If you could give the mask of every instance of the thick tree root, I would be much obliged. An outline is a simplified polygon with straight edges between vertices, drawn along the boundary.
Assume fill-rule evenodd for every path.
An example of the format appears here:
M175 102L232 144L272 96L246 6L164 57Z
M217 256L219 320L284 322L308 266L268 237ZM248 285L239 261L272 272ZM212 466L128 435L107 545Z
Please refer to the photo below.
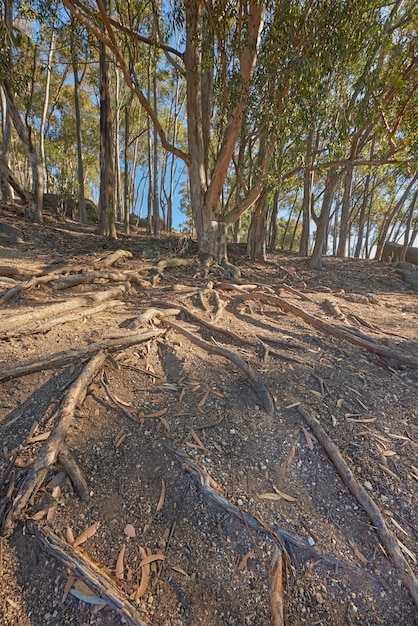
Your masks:
M2 535L9 536L13 530L14 524L19 518L32 496L36 494L44 480L50 466L56 461L60 448L64 441L68 430L74 418L74 412L80 399L84 397L86 389L103 366L107 356L105 351L101 351L90 360L74 383L70 386L64 397L63 402L59 410L56 423L49 437L42 447L38 456L28 471L24 480L8 511L0 522Z
M318 420L312 416L302 407L298 406L298 410L311 428L337 470L346 485L368 515L387 551L396 566L416 605L418 608L418 582L411 567L403 556L396 537L387 526L383 517L378 507L362 486L358 482L353 473L342 457L338 448L320 424Z
M270 417L274 415L274 405L272 397L259 376L254 371L250 365L243 360L240 356L225 348L207 342L201 339L181 326L165 318L164 323L189 339L193 343L197 345L207 352L221 356L233 362L245 375L249 380L258 396L264 409Z

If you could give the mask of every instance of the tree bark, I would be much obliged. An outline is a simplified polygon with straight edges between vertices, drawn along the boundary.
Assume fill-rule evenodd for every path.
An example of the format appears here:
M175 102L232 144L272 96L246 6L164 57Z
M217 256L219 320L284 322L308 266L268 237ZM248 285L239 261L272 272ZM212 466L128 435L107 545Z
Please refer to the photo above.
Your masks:
M324 192L323 202L319 219L317 225L314 248L309 264L312 269L322 269L322 257L324 250L324 245L326 242L328 227L330 211L334 196L335 191L339 178L338 174L332 168L327 171L325 194Z
M76 33L72 32L71 37L71 48L72 64L74 84L74 99L76 130L77 152L77 167L78 189L79 220L82 224L86 224L86 208L84 184L83 140L82 139L81 120L80 101L79 94L80 82L78 74L78 59L74 38ZM75 19L72 17L72 28L75 29Z
M100 51L99 55L100 71L100 188L99 207L100 217L98 233L114 240L117 239L115 223L115 195L113 143L114 139L113 131L111 101L110 74L110 51L108 47L104 42L100 41L99 44ZM104 0L105 9L110 16L110 0Z

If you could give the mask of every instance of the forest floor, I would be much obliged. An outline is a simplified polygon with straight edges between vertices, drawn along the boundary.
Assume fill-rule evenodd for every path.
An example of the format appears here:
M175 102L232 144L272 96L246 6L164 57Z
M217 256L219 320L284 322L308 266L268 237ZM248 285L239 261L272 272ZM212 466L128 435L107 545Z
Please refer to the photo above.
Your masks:
M41 227L26 221L16 208L2 207L0 222L17 225L22 236L0 240L0 515L5 536L0 539L0 623L4 626L145 624L155 626L276 625L282 621L289 626L410 625L418 623L412 589L417 576L418 480L418 298L391 264L365 260L326 258L323 271L310 271L306 259L286 252L270 253L266 262L249 261L242 246L231 246L230 261L241 269L241 278L232 280L219 267L205 276L197 262L170 267L169 258L193 259L196 245L178 235L149 237L141 230L110 243L91 228L49 217ZM307 423L317 417L353 475L354 495L348 488L317 433ZM92 298L85 297L69 312L70 299L120 289L109 308L91 310ZM65 421L67 465L63 447L47 458L45 450ZM116 249L132 253L104 270L101 261ZM108 338L116 339L103 365L92 362ZM70 411L71 392L78 383L86 388ZM365 513L364 502L374 502L382 523ZM77 469L84 475L87 484L74 491ZM88 363L96 368L87 383L83 377ZM123 339L137 333L133 345L123 345ZM40 484L28 488L28 479L39 476ZM53 363L47 359L58 351L65 354ZM76 275L73 286L58 280ZM37 275L46 279L17 286ZM364 339L368 349L349 340ZM33 363L31 370L12 370ZM75 351L89 345L90 354Z

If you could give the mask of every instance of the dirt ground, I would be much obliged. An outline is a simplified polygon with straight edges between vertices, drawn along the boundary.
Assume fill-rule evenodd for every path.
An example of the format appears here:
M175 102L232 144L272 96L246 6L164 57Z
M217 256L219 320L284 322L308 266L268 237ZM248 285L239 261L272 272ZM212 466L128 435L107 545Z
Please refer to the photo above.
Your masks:
M7 380L8 369L49 355L133 333L129 321L163 302L187 308L171 318L137 322L136 332L163 331L159 335L121 350L113 350L75 411L65 442L88 484L86 502L78 497L58 458L0 546L0 622L3 626L86 625L110 626L130 622L112 604L104 604L80 576L70 589L68 563L42 547L36 527L68 541L66 551L94 563L99 576L111 577L121 596L142 618L137 623L156 626L272 625L281 571L273 566L277 549L273 534L251 525L257 519L276 534L281 527L302 540L301 545L285 542L283 580L284 623L290 626L417 625L416 607L400 574L366 512L340 478L335 467L305 421L298 407L317 417L359 482L377 505L390 531L396 535L404 557L417 576L418 369L382 356L316 328L296 314L261 299L244 297L255 290L279 297L335 327L351 330L395 351L418 358L418 298L391 264L362 260L326 258L324 271L310 271L306 259L287 253L269 254L267 262L251 262L241 246L231 246L230 261L241 269L241 276L232 280L219 267L205 275L197 264L156 268L159 260L194 257L195 244L177 235L152 238L139 231L111 243L73 222L47 218L42 227L29 223L14 209L2 208L0 221L19 227L22 237L0 240L0 266L43 272L75 264L89 272L95 261L120 248L134 255L117 263L114 271L140 272L142 282L132 283L118 306L29 334L11 332L0 340L0 511L4 519L46 441L43 436L54 428L64 396L93 355ZM95 282L58 290L55 282L46 282L19 292L0 307L0 328L18 328L21 314L92 292L104 292L116 285L102 277ZM206 348L226 348L249 364L272 396L275 411L266 411L263 397L236 363ZM213 499L170 447L183 453L218 484ZM71 546L70 527L75 538L95 523L93 535L78 547ZM16 276L0 277L0 296L23 280ZM199 346L169 325L172 321L207 342ZM148 555L156 555L150 564L140 564ZM204 321L231 333L203 326Z

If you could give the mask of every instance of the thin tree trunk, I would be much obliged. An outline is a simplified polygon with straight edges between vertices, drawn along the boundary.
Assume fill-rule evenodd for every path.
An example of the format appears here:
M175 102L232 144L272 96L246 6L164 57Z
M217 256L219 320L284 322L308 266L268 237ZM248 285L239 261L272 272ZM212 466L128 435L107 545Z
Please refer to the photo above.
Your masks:
M48 54L46 73L45 93L42 112L40 128L40 155L43 165L43 174L45 187L47 192L49 191L48 179L46 166L45 149L45 142L46 124L49 104L50 92L52 59L55 51L55 43L56 39L54 30L55 26L55 20L56 16L54 16L53 20L51 37Z
M114 131L115 143L115 191L116 189L115 198L116 205L115 208L115 213L118 221L122 222L124 218L123 212L124 210L124 206L122 202L121 175L120 162L120 106L120 77L118 67L115 70L115 127Z
M327 172L325 192L323 197L323 201L321 211L317 225L314 249L309 263L310 267L317 270L322 269L322 256L324 249L328 227L329 217L331 207L334 197L335 190L339 179L338 175L332 167Z
M159 219L159 194L158 179L159 175L158 168L158 134L154 125L153 140L153 179L154 183L153 188L153 232L156 237L160 234ZM154 59L153 68L153 106L156 117L158 112L157 95L157 72L156 59Z
M303 218L302 223L302 231L299 251L302 256L307 256L309 252L310 225L312 212L312 196L313 176L313 172L309 167L312 160L313 131L310 131L307 139L306 162L306 167L304 173L304 192L302 208L302 214Z
M71 51L74 86L74 99L76 130L77 156L78 201L79 211L79 221L83 224L85 224L87 220L86 215L86 208L84 182L83 142L82 138L81 119L80 100L79 95L80 83L78 73L78 56L74 40L75 34L72 30L71 39ZM75 19L72 17L72 28L75 29Z
M117 238L115 224L115 198L113 142L114 138L112 126L111 94L110 83L110 49L101 41L99 42L100 78L100 194L99 205L100 219L98 233L114 240ZM105 9L110 16L110 0L104 0Z
M406 226L404 236L404 241L402 249L400 255L400 260L405 261L406 254L409 246L409 240L412 221L415 208L418 198L418 188L417 188L408 208Z
M268 195L266 190L260 197L258 201L254 212L252 218L248 233L247 244L247 253L250 258L264 261L266 257L267 220L268 210L267 195Z

